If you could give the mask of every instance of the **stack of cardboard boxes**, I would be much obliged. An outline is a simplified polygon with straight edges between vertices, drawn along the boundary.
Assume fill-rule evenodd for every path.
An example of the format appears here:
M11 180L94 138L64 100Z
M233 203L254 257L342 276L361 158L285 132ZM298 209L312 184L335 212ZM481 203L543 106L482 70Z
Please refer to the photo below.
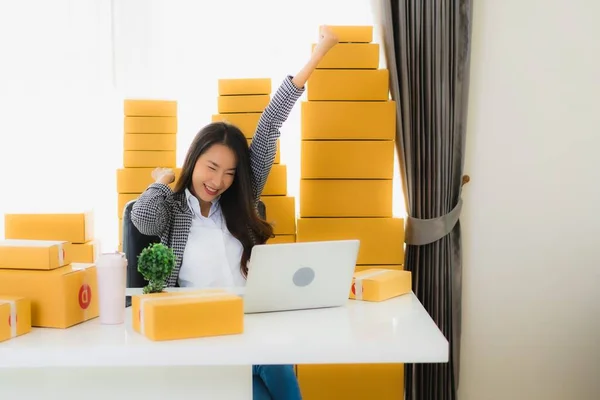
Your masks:
M396 117L395 103L389 99L389 70L379 68L380 45L373 43L373 29L369 26L334 26L333 29L341 41L325 56L307 83L307 101L301 104L301 156L300 217L297 222L297 242L348 239L359 239L361 243L357 263L357 271L374 268L401 269L403 264L404 220L392 217L392 187ZM399 364L374 366L364 365L300 365L296 368L305 399L356 398L394 399L403 397L403 366ZM352 380L352 385L338 384Z
M244 79L220 79L218 83L218 113L212 116L212 122L224 121L232 124L240 128L250 145L262 113L270 101L271 89L271 80L267 78L248 78ZM296 214L294 197L287 195L287 169L285 164L281 164L280 149L280 143L278 139L276 157L263 191L261 199L265 205L267 214L267 221L273 225L275 237L268 242L275 243L294 242L296 230Z
M123 167L117 170L118 215L119 221L119 249L122 249L122 222L124 207L129 201L134 200L153 182L151 174L156 167L173 168L177 178L181 169L176 168L177 156L176 150L178 125L177 110L177 102L166 100L139 100L129 99L124 101Z
M30 327L67 328L98 316L98 301L96 271L94 263L76 263L73 258L81 255L77 248L93 240L93 214L89 212L69 214L5 214L5 240L0 241L0 336L2 336L2 323L9 320L1 318L8 303L10 307L11 319L17 321L16 330L12 330L13 336L28 332Z

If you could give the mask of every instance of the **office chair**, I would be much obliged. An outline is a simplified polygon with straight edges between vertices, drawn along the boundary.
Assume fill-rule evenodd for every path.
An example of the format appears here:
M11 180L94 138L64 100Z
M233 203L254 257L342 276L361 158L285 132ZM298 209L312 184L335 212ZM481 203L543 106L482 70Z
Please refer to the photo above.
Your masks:
M156 236L150 236L140 233L131 221L131 210L136 200L132 200L125 205L123 216L123 252L127 259L128 264L127 268L126 281L127 288L142 288L148 283L139 272L137 268L138 255L147 247L151 244L160 242L160 238ZM266 219L266 207L262 201L259 201L258 208L258 213L261 218Z

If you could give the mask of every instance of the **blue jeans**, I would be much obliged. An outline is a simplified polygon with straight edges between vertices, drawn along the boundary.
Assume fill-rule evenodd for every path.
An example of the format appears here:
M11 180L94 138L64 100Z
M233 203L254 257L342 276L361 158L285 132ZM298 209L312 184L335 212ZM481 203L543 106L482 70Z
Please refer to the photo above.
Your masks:
M297 379L294 370L293 365L253 365L252 369L253 375L253 400L300 400L302 399Z

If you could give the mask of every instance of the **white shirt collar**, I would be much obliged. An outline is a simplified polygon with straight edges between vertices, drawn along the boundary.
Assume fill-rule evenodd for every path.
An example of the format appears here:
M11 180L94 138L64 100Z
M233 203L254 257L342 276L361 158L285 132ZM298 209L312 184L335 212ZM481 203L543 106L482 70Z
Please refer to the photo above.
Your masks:
M201 213L200 204L197 198L192 194L190 190L186 188L185 193L188 206L192 211L196 217L203 217ZM219 202L220 196L218 196L211 201L212 206L209 212L209 218L220 209Z

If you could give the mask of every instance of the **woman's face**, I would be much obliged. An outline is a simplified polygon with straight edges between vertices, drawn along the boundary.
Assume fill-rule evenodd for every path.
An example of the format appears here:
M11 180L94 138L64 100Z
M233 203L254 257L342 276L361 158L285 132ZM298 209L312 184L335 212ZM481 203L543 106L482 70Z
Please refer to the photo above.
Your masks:
M237 161L234 152L227 146L220 144L214 144L198 158L193 171L192 176L193 193L203 201L210 202L216 198L229 188L233 182L235 174Z

